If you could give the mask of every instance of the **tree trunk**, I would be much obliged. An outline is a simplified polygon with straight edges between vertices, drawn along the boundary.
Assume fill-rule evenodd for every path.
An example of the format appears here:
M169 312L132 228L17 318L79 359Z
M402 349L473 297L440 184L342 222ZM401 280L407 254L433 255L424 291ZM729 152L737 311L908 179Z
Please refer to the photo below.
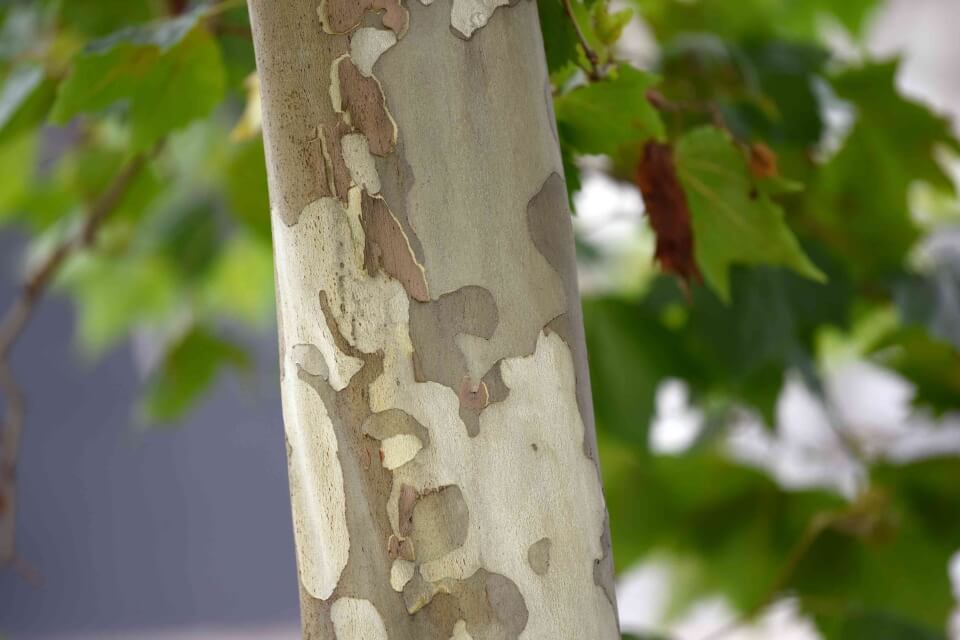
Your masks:
M532 0L440 0L403 4L398 0L308 0L249 0L260 75L275 249L283 405L305 638L396 640L531 638L605 640L618 637L605 511L598 469L572 234L536 6Z

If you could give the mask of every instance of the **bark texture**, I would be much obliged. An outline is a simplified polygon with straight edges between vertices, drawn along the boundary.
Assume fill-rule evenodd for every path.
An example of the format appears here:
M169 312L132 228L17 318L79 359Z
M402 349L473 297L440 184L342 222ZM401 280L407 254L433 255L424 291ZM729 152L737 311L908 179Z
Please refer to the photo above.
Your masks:
M533 0L436 0L428 3L385 0L249 0L260 74L275 249L283 400L305 638L383 640L618 639L605 511L598 471L572 236L536 8Z

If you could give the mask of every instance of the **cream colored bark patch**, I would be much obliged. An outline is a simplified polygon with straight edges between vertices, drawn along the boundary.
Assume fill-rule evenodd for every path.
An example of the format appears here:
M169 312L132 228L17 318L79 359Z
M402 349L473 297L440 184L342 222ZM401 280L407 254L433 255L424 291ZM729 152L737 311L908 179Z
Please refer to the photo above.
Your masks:
M401 434L384 439L381 444L382 465L389 470L393 470L405 464L414 458L417 453L424 447L419 438L414 435L408 434Z
M511 0L454 0L451 12L451 26L465 38L470 38L476 30L484 28L495 10L499 7L508 5Z
M459 620L455 625L451 636L449 640L473 640L469 633L467 632L466 623L464 620Z
M417 566L412 562L398 557L391 566L390 582L393 589L398 592L402 592L407 583L413 578Z
M337 454L338 448L336 435L322 400L299 378L294 354L285 360L287 369L282 384L282 395L285 431L289 448L289 478L300 581L310 595L319 599L328 599L335 589L348 558L350 546L342 471Z
M346 387L352 377L363 365L362 361L338 350L324 318L318 294L325 284L318 276L315 251L337 260L341 255L347 260L354 250L348 225L342 206L334 199L323 199L305 208L301 215L310 218L290 228L281 223L274 225L277 287L283 294L279 301L283 324L278 328L283 337L282 343L289 345L311 345L317 349L325 364L328 382L338 391ZM313 362L311 373L319 370L319 364ZM331 270L329 279L335 278Z
M342 136L341 141L341 150L353 184L362 188L370 194L376 194L380 192L381 186L374 160L369 150L369 146L365 137L357 132Z
M369 600L343 597L336 600L331 607L331 617L336 635L336 640L389 640L383 620L375 607Z
M350 45L350 55L360 72L366 76L372 76L373 68L380 56L397 42L397 38L395 32L369 27L358 28L351 36Z
M394 399L430 430L431 446L420 452L414 461L394 471L394 491L387 509L393 519L399 511L400 486L409 486L426 495L432 486L458 486L470 515L466 538L460 545L433 560L419 552L430 534L427 528L415 532L425 540L417 542L414 551L422 576L439 591L446 580L464 580L481 568L511 580L522 594L529 616L522 639L575 637L607 639L618 638L612 605L593 577L594 561L603 557L602 540L604 512L600 481L593 462L585 456L582 447L584 427L576 405L574 364L569 349L559 335L541 333L532 356L505 359L501 365L502 378L511 393L501 402L488 406L480 416L481 428L476 438L470 438L463 429L450 429L441 415L427 416L423 409L438 410L440 405L425 406L413 387ZM450 532L438 531L434 545L440 547ZM530 547L534 547L533 571L530 560ZM443 409L455 414L456 404Z

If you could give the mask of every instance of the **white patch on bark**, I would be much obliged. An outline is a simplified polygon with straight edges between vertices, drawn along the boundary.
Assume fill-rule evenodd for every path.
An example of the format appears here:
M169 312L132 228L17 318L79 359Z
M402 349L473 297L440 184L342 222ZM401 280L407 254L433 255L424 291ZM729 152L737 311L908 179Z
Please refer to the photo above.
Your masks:
M388 438L382 441L380 450L382 455L382 466L389 470L393 470L405 464L414 458L423 447L422 443L417 436L410 434L400 434Z
M501 365L502 379L511 392L504 401L489 406L481 415L480 435L471 439L464 430L446 426L457 419L456 399L431 390L429 383L398 387L385 376L372 387L371 401L398 406L430 429L431 446L418 453L416 459L394 471L394 488L387 510L396 528L400 485L408 485L421 492L437 486L458 485L470 513L468 536L462 547L419 567L422 575L440 591L446 579L465 579L481 568L513 580L523 596L530 616L522 638L569 637L610 638L617 637L612 605L593 577L594 560L603 557L602 540L604 513L600 481L593 462L583 454L584 427L576 404L574 364L569 349L559 335L541 333L532 356L505 359ZM531 571L527 556L529 547L546 536L553 541L549 572L541 576Z
M285 358L286 373L282 385L282 397L285 431L290 450L289 461L289 478L300 581L311 596L320 599L329 599L348 560L350 541L347 523L342 471L337 454L338 446L333 427L321 398L297 377L296 353L301 353L295 347L289 358Z
M326 380L329 376L329 372L325 361L323 355L317 347L311 344L297 344L291 347L291 357L293 362L307 373L313 376L321 377Z
M375 606L368 600L344 597L336 600L331 607L331 617L334 627L337 640L388 640L387 632L383 621Z
M463 620L459 620L455 625L451 636L449 640L473 640L466 628L466 622Z
M393 563L391 567L390 582L392 588L397 592L401 592L406 585L413 577L417 566L412 562L398 557Z
M292 345L306 344L316 346L324 359L330 385L337 391L345 388L353 376L362 367L363 362L338 350L324 318L319 296L323 284L317 276L315 251L333 256L353 254L354 250L349 230L344 234L338 228L346 223L340 203L333 198L326 198L307 206L302 214L310 218L305 225L302 220L291 228L281 223L274 224L277 288L283 294L280 299L282 320L283 344ZM326 274L328 279L335 278L335 270ZM295 370L291 379L296 382ZM331 235L335 230L339 235Z
M368 141L364 135L359 133L348 133L341 138L341 148L344 160L354 185L363 188L369 195L380 193L381 185L373 157L370 153Z
M358 28L352 35L350 42L350 55L361 74L370 77L373 72L373 68L380 56L397 42L397 35L391 30L387 30L370 27Z
M509 4L510 0L453 0L451 12L451 26L466 38L470 38L475 31L485 26L496 9Z

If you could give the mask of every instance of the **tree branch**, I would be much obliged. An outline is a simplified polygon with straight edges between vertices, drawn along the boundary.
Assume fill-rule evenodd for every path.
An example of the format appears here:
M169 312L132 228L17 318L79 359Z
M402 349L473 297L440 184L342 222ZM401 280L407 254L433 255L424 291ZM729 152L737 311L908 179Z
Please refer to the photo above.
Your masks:
M38 303L61 266L70 255L91 246L104 221L118 205L146 163L147 154L139 154L132 159L117 175L101 196L90 205L79 228L72 234L60 241L40 264L26 276L17 295L0 321L0 394L5 400L5 411L0 428L0 566L10 565L15 558L16 465L26 412L25 399L11 368L9 358L12 350L25 329Z
M571 0L562 0L565 13L571 22L577 37L586 57L590 63L591 68L588 72L589 78L594 81L601 79L602 75L599 65L599 58L596 52L592 49L574 14L571 2Z

